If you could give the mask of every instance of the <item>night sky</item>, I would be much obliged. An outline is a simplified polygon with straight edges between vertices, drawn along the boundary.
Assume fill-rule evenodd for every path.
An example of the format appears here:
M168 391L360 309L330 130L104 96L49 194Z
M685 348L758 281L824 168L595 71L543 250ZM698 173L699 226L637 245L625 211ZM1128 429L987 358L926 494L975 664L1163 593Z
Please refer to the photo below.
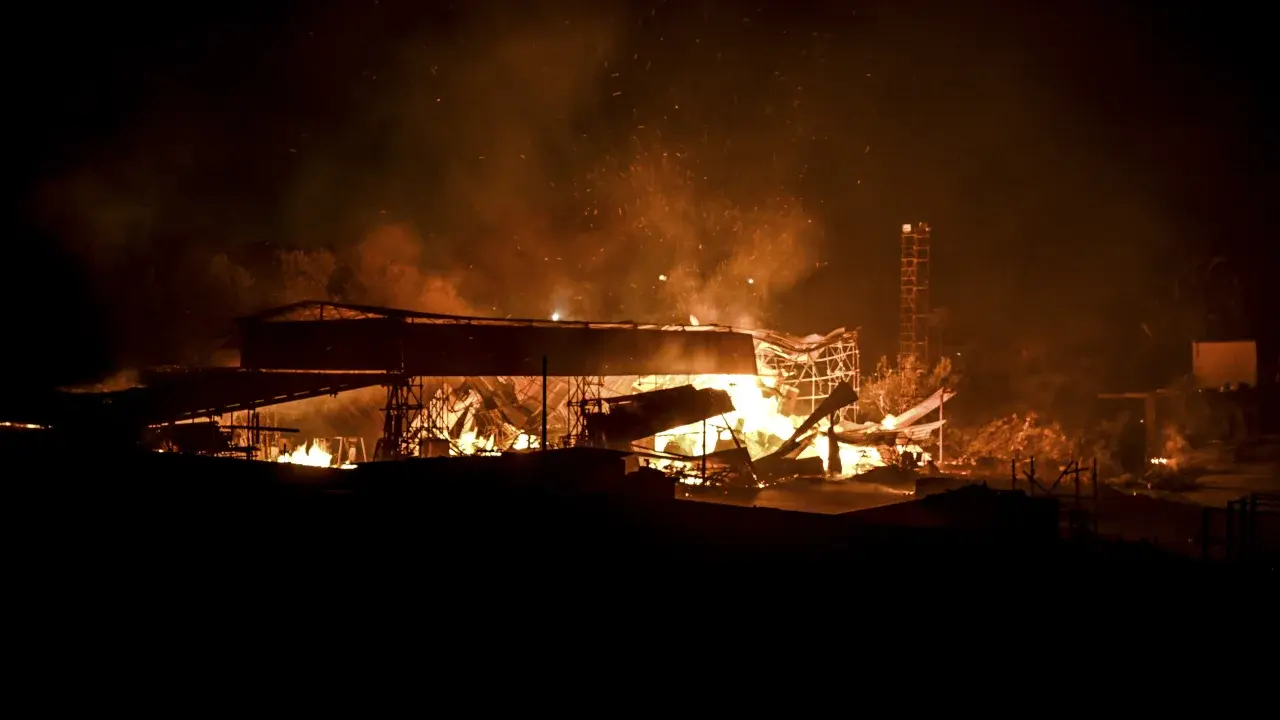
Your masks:
M217 335L234 314L314 288L351 298L499 315L671 321L702 312L707 321L753 322L800 334L862 325L866 356L894 352L899 226L924 219L934 226L934 304L949 310L946 341L995 348L1046 347L1106 365L1125 378L1179 354L1192 333L1248 334L1262 322L1250 304L1274 258L1275 114L1261 11L1181 3L839 2L431 3L351 0L347 2L131 4L31 8L9 52L11 169L21 189L10 231L5 296L24 307L9 324L6 362L44 382L83 380L129 364L191 358L193 339ZM290 248L311 253L298 282L262 268Z

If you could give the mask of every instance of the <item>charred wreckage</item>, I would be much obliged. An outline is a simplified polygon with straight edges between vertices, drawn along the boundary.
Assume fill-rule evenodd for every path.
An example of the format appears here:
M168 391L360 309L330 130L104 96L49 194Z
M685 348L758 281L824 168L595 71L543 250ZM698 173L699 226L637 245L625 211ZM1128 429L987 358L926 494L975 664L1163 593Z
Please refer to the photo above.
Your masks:
M27 399L6 410L8 427L69 431L111 427L114 442L143 443L152 449L337 467L373 460L515 453L584 446L622 453L630 467L657 469L692 487L760 487L794 476L846 477L890 462L904 449L911 452L944 422L917 422L947 399L940 390L911 411L878 423L858 422L859 358L857 330L838 329L824 336L800 337L714 325L669 325L476 318L315 301L281 307L238 320L239 367L155 369L141 374L137 387L111 392L64 392ZM360 437L305 441L291 451L285 436L298 431L273 423L270 407L379 385L386 388L382 435L368 455Z

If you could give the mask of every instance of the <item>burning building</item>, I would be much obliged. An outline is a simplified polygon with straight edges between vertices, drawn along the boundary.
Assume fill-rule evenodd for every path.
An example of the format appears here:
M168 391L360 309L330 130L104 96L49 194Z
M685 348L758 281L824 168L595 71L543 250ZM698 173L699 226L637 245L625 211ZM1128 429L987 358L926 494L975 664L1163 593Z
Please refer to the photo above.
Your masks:
M241 368L258 373L301 372L375 373L388 378L383 431L374 454L379 459L513 452L578 445L605 446L634 453L643 463L687 474L691 482L703 482L710 473L740 469L758 483L753 463L782 451L814 473L846 476L886 463L877 444L902 445L915 415L891 427L859 422L855 411L860 368L857 331L841 329L807 337L713 325L667 325L475 318L323 302L304 302L241 319Z
M155 370L141 374L138 388L75 397L75 407L58 417L32 416L24 421L65 426L69 417L112 418L113 427L134 427L156 449L228 455L307 465L350 466L368 460L359 437L323 437L292 443L284 436L297 432L263 410L296 400L383 387L382 433L370 456L377 460L519 452L552 447L590 446L623 452L640 464L677 474L690 485L743 483L756 487L777 478L798 475L846 477L886 463L884 448L916 443L941 422L910 427L945 398L938 397L888 423L859 423L855 413L860 371L857 330L802 337L714 325L659 325L500 319L433 314L327 302L303 302L239 320L239 367Z

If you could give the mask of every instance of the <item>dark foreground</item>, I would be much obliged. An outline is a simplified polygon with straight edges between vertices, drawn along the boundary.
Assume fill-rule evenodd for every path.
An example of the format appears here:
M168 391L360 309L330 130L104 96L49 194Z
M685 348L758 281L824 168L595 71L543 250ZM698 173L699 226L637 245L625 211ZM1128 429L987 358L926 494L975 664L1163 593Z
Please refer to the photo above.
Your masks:
M1226 592L1270 588L1275 571L1196 561L1137 544L1062 537L1055 501L977 487L856 513L825 515L674 500L670 482L656 473L623 475L617 456L586 450L510 459L422 460L337 470L163 454L70 451L52 460L13 468L9 484L11 523L21 539L11 565L37 587L58 588L64 597L87 592L102 595L189 591L230 598L261 594L268 588L324 593L324 597L378 594L391 587L448 595L496 590L520 597L545 596L573 588L616 599L624 582L627 594L664 588L672 608L721 606L730 586L754 585L775 592L824 587L840 597L867 597L905 583L934 585L937 592L1053 583L1057 587L1186 583Z

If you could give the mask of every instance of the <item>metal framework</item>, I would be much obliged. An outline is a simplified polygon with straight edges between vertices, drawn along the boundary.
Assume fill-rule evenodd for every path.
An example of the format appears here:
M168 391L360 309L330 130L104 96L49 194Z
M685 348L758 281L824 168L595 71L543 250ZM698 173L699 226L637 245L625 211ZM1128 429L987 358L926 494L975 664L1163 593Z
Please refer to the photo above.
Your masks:
M228 414L229 423L222 425L223 429L231 433L231 446L238 452L243 452L248 460L258 459L260 452L263 459L274 461L278 459L281 447L282 429L277 426L275 413L266 412L265 425L262 412L255 408L251 408L241 413L232 412Z
M777 336L759 336L756 348L757 364L763 374L777 377L780 385L795 402L794 412L810 414L843 382L849 382L856 391L860 389L860 355L857 332L840 329L815 342L798 341Z
M387 401L383 409L384 419L383 433L375 449L375 458L381 460L414 457L419 455L420 441L428 435L429 419L428 407L435 404L426 394L424 379L420 377L400 377L397 382L387 385Z
M447 384L442 382L435 385L434 389L426 399L419 438L419 449L423 439L438 440L446 443L450 442L450 436L448 424L448 412L450 407L451 387Z
M368 371L375 357L380 372L394 375L387 388L383 435L374 454L380 459L422 456L426 441L434 453L436 446L429 441L448 439L446 395L438 411L434 406L437 394L424 392L422 379L409 377L422 374L423 365L439 367L441 349L424 340L424 332L410 332L417 364L409 362L399 328L426 330L435 325L437 330L474 341L467 333L483 334L490 342L472 342L470 349L480 367L488 369L480 375L509 376L521 357L547 354L542 346L568 343L569 373L559 366L557 375L568 380L567 428L560 444L569 445L588 443L584 415L601 411L604 382L600 375L606 368L620 371L603 373L614 377L631 375L620 365L644 363L646 356L674 355L694 363L735 368L734 372L756 372L751 342L738 328L722 326L693 326L612 322L600 323L455 316L321 301L306 301L272 309L241 319L243 364L246 343L270 323L287 323L375 321L356 332L350 324L339 326L351 330L350 336L335 335L359 346L367 333L371 343L400 342L397 352L346 355L332 362ZM498 330L510 330L515 342L524 343L524 351L506 351L494 346ZM585 337L590 337L600 348L575 347ZM288 343L295 357L307 357L308 351ZM283 342L277 337L265 347L278 349ZM515 362L495 362L496 357L515 357ZM330 366L320 363L308 366L324 370ZM638 343L646 348L642 353L631 346ZM583 335L584 329L603 332ZM393 332L386 320L398 324ZM459 358L447 353L456 366ZM643 338L631 331L647 332ZM494 372L502 364L504 371Z
M568 425L568 435L563 438L562 445L566 447L590 445L590 439L586 419L587 415L603 412L604 408L603 399L604 380L599 376L582 376L580 377L570 377L568 383L569 392L566 406Z
M1051 483L1047 483L1037 475L1036 458L1032 456L1021 473L1025 482L1025 490L1032 497L1038 496L1054 498L1062 502L1071 501L1065 506L1068 531L1074 533L1097 532L1099 489L1096 457L1087 466L1077 459L1070 460L1061 469L1056 479ZM1010 462L1012 490L1020 490L1019 463L1016 459ZM1089 492L1082 492L1081 483L1084 475L1089 486Z
M584 328L600 330L614 329L623 330L660 330L674 332L705 333L721 334L751 332L737 327L716 324L694 325L632 322L628 321L610 322L509 318L475 317L422 312L391 308L314 300L307 300L269 309L262 312L240 318L241 323L320 321L387 319L400 320L410 324L485 327L525 327L561 329Z
M1274 567L1276 547L1267 545L1258 530L1259 522L1265 522L1269 516L1272 520L1280 511L1280 495L1253 493L1228 502L1224 518L1223 557L1227 562L1246 562L1257 563L1265 567ZM1211 519L1214 509L1206 507L1204 511L1204 528L1202 534L1202 551L1204 559L1209 559L1212 545L1211 530Z
M355 437L337 436L329 439L329 446L338 465L359 463L368 461L363 437Z
M777 377L788 398L794 402L793 411L811 413L840 383L848 381L857 390L860 376L860 360L857 330L839 329L823 337L798 338L761 330L749 330L717 325L690 326L630 323L571 323L529 319L470 318L337 303L308 301L270 310L243 320L251 322L394 319L414 324L521 327L536 327L682 331L693 333L747 333L755 340L755 372ZM448 439L447 395L425 390L423 378L409 376L402 362L389 371L397 373L387 385L383 435L373 453L378 460L419 456L424 441ZM584 416L604 410L603 400L606 377L596 376L567 376L568 396L565 405L567 434L561 437L561 445L589 444Z
M914 368L925 369L930 361L929 346L930 286L930 225L922 222L915 225L907 224L902 225L901 243L900 302L898 363L900 369Z

